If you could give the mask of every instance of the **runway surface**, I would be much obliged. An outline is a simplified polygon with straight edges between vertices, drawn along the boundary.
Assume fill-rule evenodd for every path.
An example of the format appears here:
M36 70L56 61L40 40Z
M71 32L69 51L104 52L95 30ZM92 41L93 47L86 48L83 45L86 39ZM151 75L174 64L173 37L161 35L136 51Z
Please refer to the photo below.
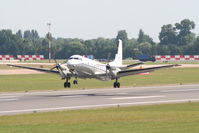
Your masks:
M189 102L194 102L199 101L199 85L179 85L175 86L166 86L144 87L137 87L114 89L101 89L79 90L55 91L42 92L12 93L4 93L0 94L0 115L6 115L27 113L31 113L49 111L68 110L94 108L106 107L131 106L137 105L156 104L168 103Z

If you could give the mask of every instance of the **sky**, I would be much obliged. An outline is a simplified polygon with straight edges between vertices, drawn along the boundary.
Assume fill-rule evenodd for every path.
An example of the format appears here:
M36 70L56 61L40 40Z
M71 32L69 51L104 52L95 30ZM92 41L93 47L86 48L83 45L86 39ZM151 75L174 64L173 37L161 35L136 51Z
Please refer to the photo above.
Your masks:
M51 32L54 37L72 38L91 39L100 37L109 38L116 38L118 30L126 30L128 34L128 38L137 38L139 30L143 29L144 32L152 37L154 41L158 42L158 36L162 26L166 24L173 24L187 18L195 22L196 26L194 32L199 36L199 15L198 17L199 8L198 10L199 0L0 0L1 5L0 8L0 30L5 29L11 29L15 33L18 29L25 30L34 29L38 31L40 36L44 37L48 30L47 23L50 22L51 24Z

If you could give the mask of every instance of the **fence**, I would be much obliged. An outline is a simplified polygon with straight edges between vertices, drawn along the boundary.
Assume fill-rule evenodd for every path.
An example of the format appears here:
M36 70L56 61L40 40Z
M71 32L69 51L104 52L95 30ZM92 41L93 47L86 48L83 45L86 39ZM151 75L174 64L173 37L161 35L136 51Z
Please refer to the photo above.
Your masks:
M157 61L199 61L199 55L159 55L155 56L156 60Z
M26 61L37 60L44 60L44 55L17 55L17 59L22 61Z
M0 55L0 60L14 60L14 57L11 55Z

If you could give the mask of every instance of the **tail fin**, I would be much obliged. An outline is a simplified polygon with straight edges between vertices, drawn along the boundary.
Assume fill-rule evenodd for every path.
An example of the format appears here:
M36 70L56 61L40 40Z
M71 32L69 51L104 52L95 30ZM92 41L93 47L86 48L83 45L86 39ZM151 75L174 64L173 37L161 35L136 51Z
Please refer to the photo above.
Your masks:
M119 41L117 53L115 56L115 57L114 61L109 63L109 65L114 66L122 66L123 55L123 51L122 46L123 48L122 44L122 40L119 39Z

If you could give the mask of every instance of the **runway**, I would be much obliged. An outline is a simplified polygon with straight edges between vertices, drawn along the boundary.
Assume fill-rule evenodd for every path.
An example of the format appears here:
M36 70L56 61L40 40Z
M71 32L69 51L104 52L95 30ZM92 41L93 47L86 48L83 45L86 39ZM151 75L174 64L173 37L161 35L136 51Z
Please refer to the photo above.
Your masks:
M199 85L178 85L174 86L165 86L143 87L134 87L114 89L100 89L78 90L52 91L44 92L38 92L16 93L0 93L0 115L7 115L27 113L31 113L53 111L65 110L84 109L93 108L110 107L114 107L133 106L137 105L158 104L167 103L190 102L194 102L199 101Z

